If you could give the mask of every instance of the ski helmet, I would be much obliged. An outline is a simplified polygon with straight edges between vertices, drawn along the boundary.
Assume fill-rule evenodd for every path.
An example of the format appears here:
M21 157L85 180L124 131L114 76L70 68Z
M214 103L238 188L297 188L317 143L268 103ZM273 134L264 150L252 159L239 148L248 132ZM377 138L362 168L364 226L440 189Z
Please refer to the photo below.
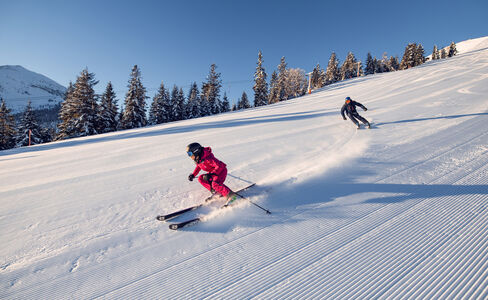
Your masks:
M198 157L202 154L203 150L203 148L200 144L195 142L196 143L192 143L187 146L187 152L188 156L193 156Z
M351 100L351 99L349 96L345 98L346 102L347 100Z

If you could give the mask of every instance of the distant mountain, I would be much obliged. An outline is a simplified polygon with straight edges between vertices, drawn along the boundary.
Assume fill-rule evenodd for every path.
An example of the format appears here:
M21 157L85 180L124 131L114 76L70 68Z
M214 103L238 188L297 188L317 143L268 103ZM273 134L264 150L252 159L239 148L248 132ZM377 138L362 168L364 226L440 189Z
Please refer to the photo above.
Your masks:
M29 100L32 102L32 107L36 109L43 108L49 108L63 101L66 88L46 76L30 71L21 66L4 65L6 66L0 66L0 98L4 99L7 105L15 113L23 111Z

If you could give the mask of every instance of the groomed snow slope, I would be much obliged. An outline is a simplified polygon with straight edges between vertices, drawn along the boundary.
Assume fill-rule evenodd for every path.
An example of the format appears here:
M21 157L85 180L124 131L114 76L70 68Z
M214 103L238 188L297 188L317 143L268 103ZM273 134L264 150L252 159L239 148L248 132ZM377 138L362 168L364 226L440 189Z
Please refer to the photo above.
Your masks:
M223 298L227 299L434 298L487 298L488 292L488 37L457 44L461 53L453 58L431 62L409 70L363 77L338 83L298 99L264 107L193 120L0 152L0 297L12 299L102 298L127 299L143 298L180 299ZM228 185L235 189L255 181L259 185L246 193L251 200L271 210L271 216L244 201L224 212L209 212L207 221L177 232L169 230L167 224L155 220L156 215L199 203L209 194L198 183L186 181L194 166L185 154L185 146L194 140L210 147L229 167ZM375 123L373 129L356 130L350 121L343 121L338 111L347 95L367 106L369 111L359 113Z

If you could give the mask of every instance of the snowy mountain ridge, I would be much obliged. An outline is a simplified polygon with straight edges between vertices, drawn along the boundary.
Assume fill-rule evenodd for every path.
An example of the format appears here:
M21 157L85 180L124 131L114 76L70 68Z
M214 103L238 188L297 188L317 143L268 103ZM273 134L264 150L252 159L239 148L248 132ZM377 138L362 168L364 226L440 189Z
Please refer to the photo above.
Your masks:
M8 150L0 153L0 298L13 299L300 299L488 299L488 36L477 41L457 43L460 53L454 57L432 61L408 70L366 76L333 84L303 97L266 106L201 118ZM195 166L184 151L191 141L211 147L215 156L228 165L226 184L235 189L257 182L244 196L273 212L270 216L244 200L228 210L215 209L224 201L219 201L174 220L179 221L196 216L204 217L204 222L177 232L168 229L168 223L156 221L155 216L201 203L210 193L195 180L191 182L186 179ZM374 124L372 129L357 129L350 121L341 119L340 109L347 95L369 108L359 113Z
M6 101L7 106L15 112L22 112L30 99L33 108L46 108L51 107L63 101L66 88L45 76L28 70L21 66L15 65L5 65L0 67L0 97Z

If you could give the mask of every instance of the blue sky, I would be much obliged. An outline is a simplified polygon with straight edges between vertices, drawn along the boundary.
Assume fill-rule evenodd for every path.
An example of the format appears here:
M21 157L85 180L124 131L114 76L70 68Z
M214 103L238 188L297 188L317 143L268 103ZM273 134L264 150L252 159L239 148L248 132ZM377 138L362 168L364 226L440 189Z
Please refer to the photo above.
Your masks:
M318 63L325 69L331 53L336 52L341 64L350 50L359 60L364 61L368 52L379 58L385 53L401 58L406 45L411 42L422 43L428 55L435 44L446 47L449 43L488 35L488 0L440 1L285 1L248 0L244 1L144 1L105 1L101 0L67 1L44 1L0 0L0 65L19 65L47 76L65 86L76 78L85 67L101 82L96 86L97 92L103 92L109 80L114 85L119 101L123 102L131 69L136 64L140 67L150 103L162 80L170 90L174 85L183 87L186 95L191 82L196 81L200 88L207 75L211 64L215 63L222 75L223 89L234 103L244 90L253 101L252 86L258 51L263 51L264 65L269 77L284 55L290 68L301 68L308 72Z

